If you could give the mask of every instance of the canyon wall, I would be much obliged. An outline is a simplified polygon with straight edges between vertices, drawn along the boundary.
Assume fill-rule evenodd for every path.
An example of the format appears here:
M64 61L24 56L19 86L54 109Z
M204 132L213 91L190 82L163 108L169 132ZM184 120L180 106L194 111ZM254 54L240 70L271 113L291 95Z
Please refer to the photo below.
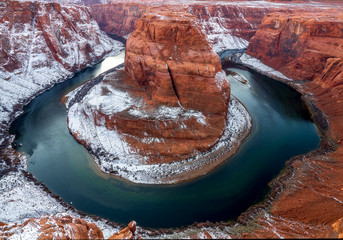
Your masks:
M67 105L69 109L68 118L68 127L76 139L90 149L100 149L103 155L108 157L99 159L100 168L105 172L116 173L134 182L169 183L164 178L154 174L167 174L168 171L175 175L191 170L190 166L186 169L178 169L177 164L181 164L181 160L192 158L189 162L197 162L196 156L214 146L220 139L226 127L230 95L230 86L229 81L222 69L219 57L212 49L211 45L195 20L193 15L182 12L173 13L161 12L153 12L145 14L137 23L135 31L128 37L125 59L125 70L113 71L104 75L101 83L95 86L85 95L74 102L75 91L82 93L82 89L76 89L69 97ZM190 175L184 175L185 179L174 177L173 182L195 177ZM174 170L169 169L165 173L163 167L169 168L175 166ZM105 139L108 135L118 140ZM97 158L101 158L101 154L95 154ZM155 168L162 163L166 165ZM127 169L138 172L134 174ZM144 169L139 174L138 169ZM244 122L245 116L240 122ZM83 128L87 125L87 131ZM122 170L124 165L126 172Z
M32 218L26 221L22 224L15 224L11 223L5 224L0 224L0 239L71 239L105 239L102 231L96 224L87 222L86 220L71 216L67 214L59 214L55 216L42 216L39 218ZM140 235L136 233L136 223L132 220L127 227L115 233L107 239L141 239Z
M322 137L321 148L304 156L294 158L287 163L283 174L271 183L277 198L272 200L269 212L265 211L258 218L263 230L257 230L251 235L245 236L274 237L337 237L342 236L343 198L343 125L342 121L343 115L343 30L343 15L339 8L319 13L286 14L274 13L266 16L256 34L251 40L247 53L294 80L289 82L304 95L313 111L313 116L317 123ZM325 116L319 117L321 110Z
M1 33L0 46L0 107L1 135L7 131L9 122L21 111L21 107L36 95L56 83L70 77L76 72L100 60L109 52L118 53L122 45L106 36L99 28L96 22L91 19L90 13L86 7L71 5L61 5L57 3L29 2L6 0L0 3L0 29ZM6 146L4 136L0 141L2 148Z
M153 4L136 2L129 3L115 2L104 4L98 4L90 5L91 13L94 18L98 23L101 29L108 33L112 33L126 38L134 29L136 21L146 12L155 11L161 11L178 12L182 11L192 14L196 16L203 30L209 38L210 42L214 45L214 49L218 52L228 48L235 49L239 49L246 48L248 44L248 40L253 36L259 25L264 15L270 12L269 8L263 7L233 5L218 5L209 3L205 5L201 3L197 4L187 4L166 2L162 5L157 3Z
M134 30L135 22L146 12L155 11L184 12L193 14L198 20L205 34L213 45L215 51L218 52L228 49L243 49L247 48L248 43L259 27L265 15L272 12L318 12L329 7L325 2L312 2L309 4L305 1L296 1L291 4L284 1L278 2L244 1L194 1L190 3L182 1L128 1L122 0L120 1L106 1L102 3L94 1L83 1L90 7L92 15L99 25L101 29L108 33L127 38L130 33Z
M297 80L313 80L321 75L327 63L327 60L331 58L343 58L343 44L342 42L343 34L342 30L343 24L340 20L343 13L336 10L314 13L304 13L300 15L294 14L272 13L265 17L259 29L254 37L250 41L247 53L259 59L267 65L281 72L288 77Z

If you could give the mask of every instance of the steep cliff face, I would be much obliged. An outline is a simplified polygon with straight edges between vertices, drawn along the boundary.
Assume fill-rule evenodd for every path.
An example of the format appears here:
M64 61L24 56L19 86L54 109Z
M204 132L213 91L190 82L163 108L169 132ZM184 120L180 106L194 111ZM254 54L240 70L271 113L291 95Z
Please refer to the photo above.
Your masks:
M167 162L181 160L192 156L195 151L203 151L212 146L220 137L225 126L230 93L230 86L222 69L218 55L212 50L204 35L196 24L192 15L180 13L157 13L143 16L137 23L135 30L128 39L125 60L125 70L132 79L145 89L145 101L150 108L164 106L183 109L183 111L194 111L200 115L204 114L203 123L192 117L184 121L177 119L168 124L172 124L162 133L164 141L160 146L151 148L150 143L145 144L141 153L145 155L147 149L151 160ZM155 128L156 124L160 125L167 122L160 119L151 121L147 124L143 124L147 119L140 124L135 124L138 128L118 125L119 130L133 137L127 141L133 142L139 131L150 133L152 138L159 138L159 128ZM171 128L176 129L183 123L186 129L194 129L190 132L184 130L169 132ZM175 147L178 140L179 148ZM137 144L142 141L138 140Z
M290 78L297 80L312 80L320 76L325 67L329 58L343 58L343 34L342 30L343 26L342 20L343 16L337 9L332 11L316 12L315 14L311 12L299 15L291 14L274 13L269 15L265 18L256 34L250 41L247 53L259 59L264 63L278 70Z
M6 0L0 3L0 30L1 34L0 45L0 107L1 135L8 128L8 124L20 110L22 105L40 92L58 82L69 77L75 72L101 59L105 54L119 52L123 48L121 44L107 37L99 28L96 22L91 19L88 9L84 7L72 5L65 6L55 3L29 2ZM5 140L1 137L0 144Z
M162 104L174 107L181 106L185 109L192 109L203 112L207 114L215 114L226 115L230 91L230 87L228 81L222 81L218 86L219 76L217 75L223 74L219 57L212 49L201 29L195 23L195 19L191 14L161 12L162 16L158 13L154 14L146 15L137 22L135 30L128 39L125 60L125 70L140 86L145 86L151 100L156 104Z
M148 7L147 5L139 3L140 2L134 3L126 3L118 2L120 3L102 4L90 5L91 13L93 17L97 22L102 30L108 33L112 33L123 37L128 35L134 30L136 21L147 11Z
M67 214L59 214L55 216L43 216L39 218L32 218L26 221L22 224L15 224L11 223L3 225L0 225L1 237L4 239L71 239L105 239L102 231L96 224L87 222L83 219L72 217ZM136 224L133 220L128 226L120 231L115 233L107 239L142 239L139 235L135 233L136 229Z
M95 21L90 18L89 12L85 7L72 6L64 7L56 3L24 2L6 0L1 3L0 22L1 35L0 46L0 79L1 83L0 92L1 113L0 118L3 121L8 121L12 112L17 110L16 104L21 104L26 100L52 84L66 78L75 72L100 59L107 53L120 48L118 43L110 39L103 33L99 29Z
M335 9L320 13L299 15L271 14L265 18L260 28L252 39L248 49L249 54L259 59L266 64L295 80L301 80L294 87L304 94L313 108L314 117L322 134L321 148L304 156L295 158L286 165L285 173L278 179L271 183L276 193L281 192L280 196L272 202L271 210L260 215L259 222L263 227L263 231L259 230L254 232L252 236L273 237L316 237L320 236L327 237L335 237L342 236L343 168L343 126L342 122L343 112L343 66L342 62L343 46L343 17L341 12ZM319 111L324 112L324 116L320 117Z
M191 15L182 13L151 13L141 18L137 23L136 29L128 39L125 60L125 72L116 72L106 75L102 81L108 85L102 87L102 96L107 96L119 105L122 94L125 99L125 106L120 107L119 111L98 109L92 113L96 125L101 126L105 120L107 129L112 130L116 129L128 144L131 152L135 152L145 157L145 163L168 162L177 161L191 157L198 151L204 151L215 144L223 132L226 122L226 118L230 95L230 85L222 69L218 55L214 52ZM92 96L85 105L92 109L89 100L95 96Z
M270 11L267 7L243 5L229 5L224 3L219 5L210 3L202 4L186 4L179 2L174 3L170 2L156 3L142 3L138 1L129 3L115 2L104 4L100 4L90 5L92 15L96 20L102 30L109 33L113 33L120 36L126 36L131 33L134 29L136 21L146 12L153 11L164 11L169 10L170 12L181 11L193 14L198 20L201 27L208 37L210 41L214 46L214 50L218 52L225 49L239 49L246 48L249 40L253 35L257 29L263 17Z
M101 29L105 32L127 37L134 29L136 21L141 17L143 13L153 11L161 11L179 12L181 11L193 14L199 22L202 29L212 44L216 53L228 49L243 49L247 48L249 41L259 27L265 15L272 12L317 12L329 7L325 2L318 2L309 4L305 1L296 1L296 3L290 4L284 1L278 3L258 1L219 1L215 2L209 1L194 1L190 3L178 0L174 1L128 1L123 0L119 1L108 1L101 4L90 4L92 16L96 19Z

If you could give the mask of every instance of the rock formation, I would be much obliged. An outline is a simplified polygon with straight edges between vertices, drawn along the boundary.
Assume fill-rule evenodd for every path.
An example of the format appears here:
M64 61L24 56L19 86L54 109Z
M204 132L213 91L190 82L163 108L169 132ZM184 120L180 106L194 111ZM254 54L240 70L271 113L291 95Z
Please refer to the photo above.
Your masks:
M259 29L254 37L250 41L247 53L259 59L264 63L273 68L280 71L285 75L295 80L313 80L321 75L329 58L343 58L343 31L342 33L343 23L338 19L342 19L342 13L338 10L332 10L330 11L325 11L314 14L310 12L299 15L293 14L273 13L265 17Z
M111 33L123 37L127 37L134 30L136 21L146 12L157 11L164 11L168 9L171 12L182 12L194 14L199 22L202 29L206 34L214 47L214 50L218 52L227 48L237 49L246 48L248 44L248 40L253 36L259 25L262 19L270 10L265 7L244 6L228 4L224 3L220 5L209 3L205 5L200 3L193 3L175 2L168 1L146 2L137 1L135 2L111 2L107 4L94 4L90 5L91 13L94 18L98 23L101 29L108 33Z
M263 21L261 26L249 44L248 53L287 76L300 81L297 85L293 84L296 89L303 93L312 109L313 115L322 136L321 149L294 159L287 163L286 169L281 177L270 183L276 194L281 193L279 197L273 200L269 213L260 214L258 222L263 228L245 237L316 237L320 236L327 237L335 237L342 236L342 232L343 172L343 126L342 122L343 112L343 66L342 62L343 52L343 13L337 9L332 9L320 13L299 15L274 13L267 16ZM289 80L290 85L294 81Z
M296 1L298 4L291 4L280 1L281 3L250 1L220 1L220 3L208 1L205 3L198 1L187 2L179 0L167 1L128 1L124 0L116 1L109 1L101 3L97 1L82 0L85 4L89 5L92 15L99 25L101 29L108 33L123 37L127 37L134 29L135 23L144 13L154 11L162 11L179 12L181 11L193 14L198 20L203 31L213 45L215 51L218 52L228 49L242 49L247 48L248 42L258 29L265 15L272 12L317 12L327 8L328 4L323 1L319 3L313 3L310 5L305 1Z
M203 115L204 123L194 117L172 120L168 119L164 120L160 118L150 119L143 118L132 121L127 117L123 116L123 121L117 120L117 128L127 136L127 141L139 147L133 147L141 150L144 155L149 153L149 159L159 162L168 162L186 159L193 155L196 150L203 151L214 145L221 135L225 126L230 94L230 87L225 75L222 70L218 55L214 52L201 31L195 23L193 18L190 14L170 13L163 13L163 15L155 14L146 15L137 22L136 29L128 39L125 61L125 70L130 78L144 88L146 108L157 108L162 105L175 108L179 108L183 111L195 111ZM150 137L157 139L163 138L163 143L153 146L149 143L145 144L138 138L144 138L144 133L148 133ZM186 130L179 129L183 123Z
M99 109L93 113L95 124L100 126L104 118L107 130L112 130L116 129L129 146L130 151L145 157L145 164L179 161L194 156L197 152L207 150L218 141L225 127L230 95L230 86L225 74L222 70L218 55L211 48L204 35L194 21L194 17L188 14L180 13L154 13L143 16L137 23L136 29L128 39L125 60L125 71L112 73L105 76L103 82L121 91L129 93L125 102L133 101L121 111L110 112ZM110 89L107 85L102 95L109 95ZM116 78L121 80L116 82Z
M60 214L56 216L43 216L39 218L32 218L26 221L22 224L15 224L11 223L6 225L0 226L1 236L4 239L104 239L104 235L100 228L93 223L89 223L83 219L72 217L66 214ZM136 229L136 224L133 220L126 228L112 235L109 239L141 239L140 235L135 233Z
M128 224L128 227L127 227L123 229L118 232L114 233L109 239L142 239L140 235L136 233L136 223L137 222L133 221Z
M96 22L91 19L88 8L74 5L62 5L55 3L3 0L0 4L0 30L1 34L0 45L0 135L7 131L9 123L21 109L22 105L44 90L69 77L76 72L100 60L105 54L122 49L122 45L106 36L99 28ZM5 143L5 137L0 137L0 147L6 148Z
M227 126L230 96L230 84L222 68L218 55L214 52L193 15L185 13L154 12L145 15L137 22L135 31L128 37L125 60L125 70L113 71L102 76L102 83L95 86L87 93L73 101L75 94L82 95L82 87L70 94L67 104L69 108L68 119L68 126L75 138L89 149L98 160L98 164L103 171L116 174L137 182L152 183L171 183L177 181L184 181L205 173L226 159L229 155L212 155L219 161L206 171L199 171L210 161L210 157L198 159L199 155L215 146L221 138ZM242 105L233 99L235 114L229 115L233 125L231 133L227 135L232 144L226 148L226 152L232 154L239 143L249 132L251 119ZM183 167L179 166L181 160L193 158ZM171 175L180 175L184 177L165 180ZM194 174L186 174L185 171L194 171Z

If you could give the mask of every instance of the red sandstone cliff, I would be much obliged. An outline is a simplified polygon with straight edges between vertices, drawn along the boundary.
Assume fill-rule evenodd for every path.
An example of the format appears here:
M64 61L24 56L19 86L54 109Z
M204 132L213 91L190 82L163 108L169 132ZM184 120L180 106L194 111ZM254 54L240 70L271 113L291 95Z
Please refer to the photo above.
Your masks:
M282 190L280 196L271 203L270 213L264 212L258 219L258 223L262 225L262 230L257 230L252 234L245 236L274 237L337 237L342 236L343 196L343 126L342 122L343 114L343 64L342 60L343 54L343 13L337 9L321 13L297 15L271 14L264 19L261 26L251 41L247 52L269 66L296 80L311 80L295 87L322 111L327 118L328 124L322 119L317 120L322 134L321 149L295 159L287 164L285 172L279 180L275 180L272 184L278 192ZM317 118L316 114L318 110L314 107L314 117Z
M222 70L219 57L212 49L192 15L184 13L173 13L161 12L144 15L137 23L136 29L128 39L127 44L125 62L125 70L108 74L104 77L101 96L96 96L89 95L89 99L94 99L77 106L82 113L91 110L91 113L84 114L87 119L90 114L94 118L92 125L100 126L105 125L109 131L117 131L129 148L125 158L129 159L130 152L137 153L145 159L141 164L164 163L179 161L193 156L212 147L219 139L224 131L230 96L230 86L225 74ZM121 111L115 112L104 111L105 106L95 107L91 105L95 98L102 98L113 95L112 101L123 107ZM69 117L69 126L78 140L82 134L79 129L74 129L73 118ZM125 102L120 103L118 96L124 93L128 94ZM116 89L117 93L110 89Z
M0 225L0 238L7 239L41 239L39 240L48 239L104 239L103 233L100 228L93 223L90 223L84 220L66 215L59 215L57 216L43 216L39 218L28 220L22 224L14 224L10 223L5 225ZM142 239L139 235L135 233L136 229L136 224L133 220L127 227L118 232L113 234L109 239Z
M299 1L295 4L290 4L284 1L280 3L252 1L220 1L220 5L217 1L197 1L189 3L182 1L128 1L122 0L120 1L110 1L104 4L90 3L90 7L92 15L98 23L101 29L108 33L112 33L121 36L126 36L134 30L135 23L145 12L154 11L161 11L179 12L181 11L193 14L197 19L210 41L214 46L215 51L219 52L226 49L239 49L247 47L249 41L259 27L265 15L272 12L317 12L329 7L333 7L324 2L308 4L306 1Z
M321 75L329 58L343 58L343 31L342 33L343 24L340 20L343 16L342 12L338 10L332 10L316 13L303 13L303 15L275 13L266 16L255 36L250 41L247 53L259 59L265 64L274 68L289 77L295 80L313 80Z
M191 13L197 18L203 30L209 38L209 39L214 46L216 51L220 51L226 48L245 48L249 39L253 36L259 25L264 15L271 11L265 6L258 6L223 4L219 5L210 3L204 4L200 3L186 4L179 2L159 2L155 3L148 2L134 1L132 2L113 2L106 4L98 4L90 5L92 15L98 23L101 29L108 33L112 33L121 36L126 36L131 33L134 29L136 21L146 12L157 11L163 11L178 12L182 11L186 13Z
M106 36L99 28L97 24L90 16L88 8L74 5L62 5L55 3L31 2L5 0L0 2L0 30L1 34L0 43L0 135L5 133L9 123L21 109L22 105L47 88L71 76L76 72L98 61L108 53L122 49L122 45ZM7 148L4 137L0 137L0 148Z

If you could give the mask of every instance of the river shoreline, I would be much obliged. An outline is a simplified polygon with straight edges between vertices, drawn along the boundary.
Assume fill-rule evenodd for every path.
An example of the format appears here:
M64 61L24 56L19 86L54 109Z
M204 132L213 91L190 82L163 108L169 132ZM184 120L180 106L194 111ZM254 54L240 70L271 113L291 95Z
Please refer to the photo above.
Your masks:
M317 154L321 151L327 151L328 147L332 152L332 141L325 133L327 129L322 127L326 125L319 122L321 121L314 121L319 131L321 139L321 145L319 149L311 151L312 152L302 155L296 156L287 161L284 168L278 177L274 178L269 184L271 191L263 202L256 205L252 206L239 217L237 223L247 224L257 216L262 210L268 209L275 199L278 197L285 187L283 183L291 177L292 177L294 170L290 167L291 163L306 156L312 156ZM303 94L304 99L314 119L316 117L322 121L327 122L326 118L322 111L312 102L310 98L303 93L292 81L285 81L283 82L292 87L299 92ZM200 230L204 227L222 228L231 227L236 223L228 222L224 222L214 223L206 222L204 223L195 223L185 228L178 228L172 229L173 233L183 231L186 229L198 229ZM155 236L161 234L171 234L171 229L155 229L147 230L139 229L138 233L143 233L149 236ZM60 199L60 203L73 209L73 206L62 201L59 196L53 195L45 186L44 189L52 198ZM18 110L13 116L12 122L21 114ZM35 178L30 176L26 179L33 182L38 182ZM30 102L34 97L27 100L25 105L24 103L22 107ZM18 166L14 166L11 171L16 171ZM8 149L13 140L12 140L4 150ZM282 80L269 76L270 77L278 81ZM7 131L7 137L11 137ZM264 73L267 77L269 73ZM43 91L37 94L37 95L41 94ZM74 209L74 211L81 212L79 211ZM82 216L89 216L85 214ZM39 183L41 185L45 185L40 183Z
M92 156L99 170L106 174L110 175L125 181L136 184L176 184L189 181L201 176L213 170L230 158L238 149L244 140L250 133L252 129L252 119L243 104L236 98L232 95L229 106L226 127L221 137L215 145L210 149L197 155L192 158L167 164L163 163L159 164L144 165L144 168L139 168L139 172L133 169L130 173L130 167L126 166L122 167L107 169L106 164L107 159L111 159L111 155L101 148L103 146L97 144L97 139L93 138L86 140L85 137L73 131L70 127L70 121L85 121L86 119L79 118L77 114L77 120L71 118L70 110L73 105L81 102L84 96L89 92L91 88L100 83L105 75L118 69L114 68L104 73L65 95L62 100L65 104L68 110L68 128L74 139L84 146ZM87 122L86 126L90 126L93 122ZM83 124L77 123L78 127ZM131 166L132 163L126 165Z

